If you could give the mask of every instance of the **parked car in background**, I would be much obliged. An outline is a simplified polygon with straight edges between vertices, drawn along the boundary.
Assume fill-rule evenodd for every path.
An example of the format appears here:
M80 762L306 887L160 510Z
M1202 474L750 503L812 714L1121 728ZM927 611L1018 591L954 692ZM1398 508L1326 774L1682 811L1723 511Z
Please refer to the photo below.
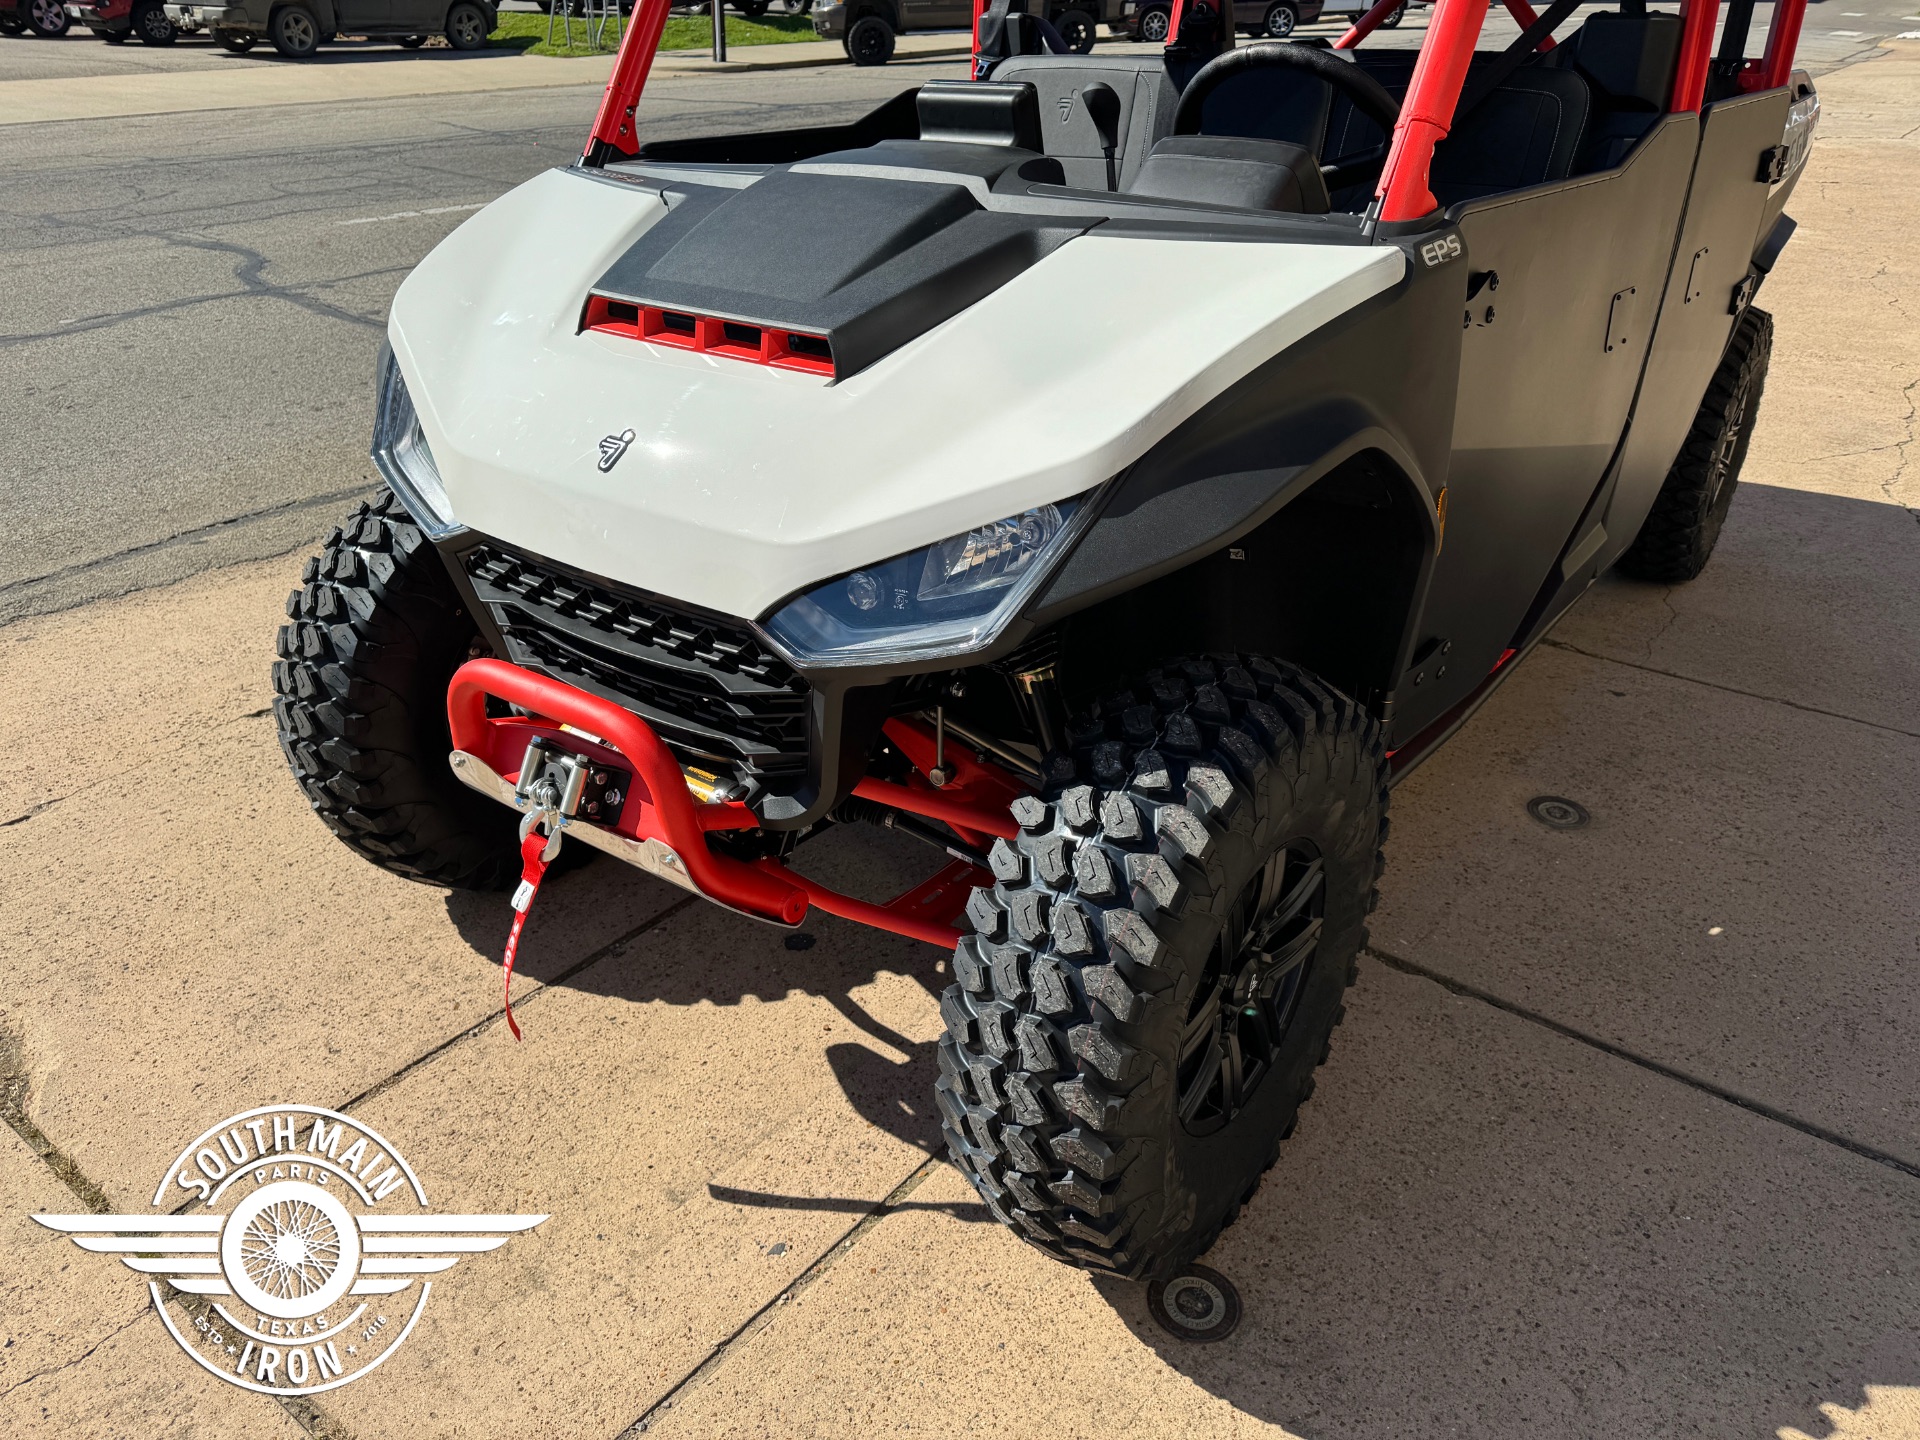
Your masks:
M855 65L884 65L892 56L897 36L903 33L970 28L973 22L972 0L814 0L811 10L816 33L826 39L840 39ZM1086 54L1092 50L1102 21L1117 33L1131 29L1124 11L1131 0L1046 0L1045 19L1056 29L1070 54Z
M1323 17L1323 0L1237 0L1233 7L1235 27L1246 35L1263 38L1287 38L1299 25L1314 23ZM1115 29L1123 29L1134 40L1160 44L1167 40L1171 16L1171 0L1120 0L1121 17L1115 22Z
M1410 11L1429 7L1430 0L1405 0L1381 22L1381 28L1391 29L1399 26ZM1356 20L1371 8L1363 4L1351 6L1340 4L1325 9L1322 13L1327 17L1339 16L1343 18L1350 17Z
M297 59L312 56L321 43L343 33L395 40L407 48L417 48L433 35L442 33L455 50L469 51L484 48L497 23L497 7L490 0L246 0L237 4L166 3L164 12L177 28L188 31L209 30L217 43L232 51L245 52L264 36L284 58Z
M62 0L0 0L0 34L30 33L49 38L62 36L70 26L70 18Z
M163 0L69 0L67 11L72 20L85 24L95 36L112 44L121 44L132 35L147 45L163 46L172 44L177 37L177 29L167 14Z

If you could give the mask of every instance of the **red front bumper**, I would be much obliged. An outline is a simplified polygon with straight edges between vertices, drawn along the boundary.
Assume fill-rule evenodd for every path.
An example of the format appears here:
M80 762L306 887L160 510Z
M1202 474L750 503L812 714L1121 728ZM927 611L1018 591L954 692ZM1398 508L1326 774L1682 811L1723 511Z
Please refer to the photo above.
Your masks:
M798 926L812 905L833 914L947 947L959 937L952 924L973 886L992 884L991 877L967 861L956 861L910 892L882 906L833 891L773 860L743 861L713 852L705 840L710 831L757 828L759 819L742 802L697 802L676 757L642 719L612 702L502 660L478 658L460 667L449 684L448 703L454 773L473 788L515 808L523 808L514 786L530 740L542 738L599 764L633 771L634 779L615 826L601 826L577 817L564 825L564 833L728 908L771 923ZM937 790L918 772L908 785L864 779L854 793L897 809L942 821L972 845L1017 833L1006 807L1023 791L1011 775L949 741L946 759L955 779ZM931 741L924 726L900 718L887 723L888 737L922 772L932 767ZM490 695L530 711L532 716L489 717L485 708Z

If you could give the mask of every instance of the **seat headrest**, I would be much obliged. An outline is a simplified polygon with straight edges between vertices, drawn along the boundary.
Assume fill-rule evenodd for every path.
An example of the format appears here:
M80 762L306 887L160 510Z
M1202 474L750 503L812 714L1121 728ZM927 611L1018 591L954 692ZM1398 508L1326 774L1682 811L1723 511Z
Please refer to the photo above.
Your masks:
M920 140L1013 147L1038 152L1043 149L1036 87L1027 82L959 81L932 81L921 85L916 101Z
M1163 138L1155 146L1127 188L1129 194L1201 204L1305 214L1326 214L1329 208L1328 192L1313 152L1295 143L1249 137L1186 135Z

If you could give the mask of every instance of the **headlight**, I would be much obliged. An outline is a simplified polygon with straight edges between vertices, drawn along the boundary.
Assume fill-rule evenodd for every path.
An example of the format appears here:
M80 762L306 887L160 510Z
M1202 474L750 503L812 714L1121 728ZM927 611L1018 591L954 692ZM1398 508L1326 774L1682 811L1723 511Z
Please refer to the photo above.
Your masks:
M456 519L396 360L389 350L384 357L372 451L376 467L429 538L438 539L463 529Z
M1023 511L930 546L821 584L787 603L762 624L766 633L800 665L827 666L886 663L961 654L989 645L1071 543L1093 511L1089 494Z

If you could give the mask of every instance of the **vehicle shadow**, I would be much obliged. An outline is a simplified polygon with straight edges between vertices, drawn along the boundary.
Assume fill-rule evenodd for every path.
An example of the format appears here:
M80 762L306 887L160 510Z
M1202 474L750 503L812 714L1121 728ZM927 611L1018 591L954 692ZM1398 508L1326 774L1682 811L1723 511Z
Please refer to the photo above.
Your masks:
M1471 1433L1496 1440L1631 1433L1711 1436L1920 1434L1910 1421L1856 1430L1845 1416L1892 1404L1919 1415L1920 1185L1910 1176L1513 1014L1368 959L1314 1097L1257 1194L1204 1260L1236 1284L1245 1306L1240 1330L1217 1345L1177 1341L1150 1318L1143 1287L996 1257L987 1262L1032 1288L1032 1309L1096 1300L1087 1325L1123 1323L1139 1348L1140 1376L1156 1364L1249 1417L1323 1440ZM1505 946L1535 966L1577 913L1577 877L1539 878L1515 846L1458 844L1479 813L1465 800L1575 733L1548 734L1540 716L1597 713L1627 685L1713 684L1798 705L1832 674L1849 677L1845 708L1881 726L1913 697L1920 609L1892 589L1911 576L1911 516L1899 508L1756 486L1736 506L1713 569L1684 591L1610 578L1555 633L1573 655L1545 648L1466 730L1397 794L1387 891L1427 867L1467 905L1504 884L1537 912ZM695 903L601 960L530 955L529 976L640 1003L729 1005L802 993L824 998L862 1037L819 1046L820 1058L857 1114L925 1153L935 1153L933 1012L948 976L941 951L825 918L808 921L813 947L789 951L779 933ZM1836 912L1858 907L1901 922L1909 893L1890 862L1868 865L1856 835L1795 835L1802 880ZM862 895L891 895L939 862L899 836L848 829L800 852L809 871ZM1693 750L1644 754L1660 735L1639 717L1588 749L1584 762L1677 795L1668 775L1692 775ZM1673 911L1715 882L1705 862L1673 880L1672 851L1622 857L1598 881L1641 900L1670 881L1658 904ZM1574 947L1580 961L1613 976L1626 1008L1676 954L1640 954L1591 932ZM741 1207L865 1215L872 1200L820 1193L708 1186L711 1198ZM558 879L542 904L589 906L644 880L605 863ZM917 1201L900 1204L961 1222L951 1244L1020 1248L976 1203ZM500 897L460 897L448 909L479 953L496 958L505 927ZM1739 826L1700 797L1673 803L1693 855L1711 856ZM1692 966L1698 1003L1761 1002L1757 961L1724 973ZM906 977L925 999L923 1024L867 1003L881 977ZM1806 1034L1778 1038L1806 1052L1860 1017L1810 1014ZM1868 938L1829 915L1830 969ZM1775 784L1804 770L1805 753L1783 750L1755 780ZM1894 990L1862 986L1863 1006L1901 1005ZM1773 934L1752 942L1792 958L1791 942ZM1593 658L1616 653L1644 682ZM1709 1052L1682 1067L1713 1077Z
M659 917L639 933L589 956L545 945L530 927L515 975L634 1003L735 1005L750 999L772 1004L797 993L820 997L869 1042L838 1041L822 1046L821 1060L857 1114L895 1138L931 1155L940 1149L939 1118L931 1097L937 1071L933 1039L915 1039L873 1014L857 993L884 977L906 977L923 995L921 1034L935 1034L939 993L949 982L947 953L933 946L813 912L797 934L727 913L607 859L595 856L592 863L549 880L539 895L540 919L562 918L568 909L622 908ZM945 863L936 850L894 834L856 825L829 831L806 845L795 857L796 869L863 898L885 899L909 888ZM453 892L446 899L448 918L477 955L498 966L511 916L502 895ZM525 1004L516 981L516 1010Z

